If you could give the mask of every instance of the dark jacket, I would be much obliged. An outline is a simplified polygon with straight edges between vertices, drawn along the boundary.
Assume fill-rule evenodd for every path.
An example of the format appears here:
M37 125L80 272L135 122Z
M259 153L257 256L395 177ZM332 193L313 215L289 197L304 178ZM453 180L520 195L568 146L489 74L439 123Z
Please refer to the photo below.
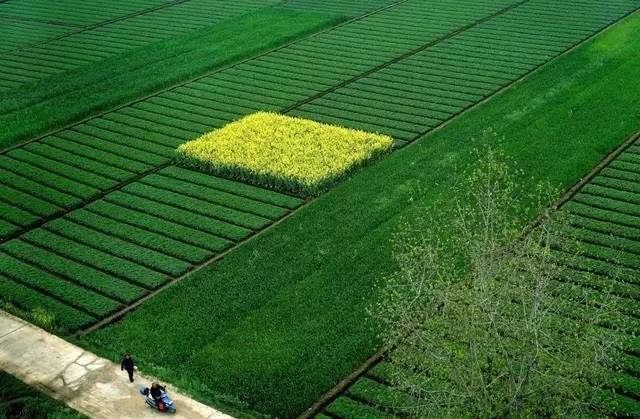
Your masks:
M134 361L132 357L126 358L126 357L122 360L121 365L121 370L123 370L132 371L134 368Z
M159 385L156 387L151 387L150 391L153 399L156 400L160 397L165 390L165 389L163 386Z

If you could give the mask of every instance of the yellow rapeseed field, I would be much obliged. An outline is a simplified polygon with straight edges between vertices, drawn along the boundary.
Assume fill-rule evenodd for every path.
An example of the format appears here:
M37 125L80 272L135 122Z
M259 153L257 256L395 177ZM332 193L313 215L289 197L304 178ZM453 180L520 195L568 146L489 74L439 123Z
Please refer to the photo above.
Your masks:
M220 129L210 132L195 140L186 143L178 147L178 160L183 165L238 179L266 187L304 195L316 194L358 166L392 148L392 139L388 136L319 123L314 121L267 112L259 112L247 116Z

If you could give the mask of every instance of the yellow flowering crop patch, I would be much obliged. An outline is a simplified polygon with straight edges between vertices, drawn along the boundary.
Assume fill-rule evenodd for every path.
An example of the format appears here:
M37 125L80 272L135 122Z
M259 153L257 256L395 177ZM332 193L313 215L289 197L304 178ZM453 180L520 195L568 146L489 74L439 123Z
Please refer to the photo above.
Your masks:
M303 195L316 194L358 166L390 149L392 145L392 137L320 123L314 121L265 112L257 112L178 147L178 160L183 165L267 187Z

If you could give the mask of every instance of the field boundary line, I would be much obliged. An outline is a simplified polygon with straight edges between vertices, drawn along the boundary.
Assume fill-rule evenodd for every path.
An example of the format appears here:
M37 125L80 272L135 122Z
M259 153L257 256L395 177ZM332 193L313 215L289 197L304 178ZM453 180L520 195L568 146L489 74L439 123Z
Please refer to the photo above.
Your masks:
M341 88L349 85L359 80L375 73L421 52L435 45L445 41L457 35L502 15L530 1L531 0L520 0L492 14L479 19L429 42L411 50L389 60L370 69L314 95L306 98L284 109L282 112L287 113L299 107L309 103Z
M114 23L127 20L142 15L167 8L187 2L192 0L172 0L172 1L149 8L130 13L129 14L120 16L86 26L78 25L73 26L80 29L79 30L54 37L41 42L37 42L32 44L24 45L12 50L4 52L3 54L8 54L17 53L24 50L35 47L47 45L48 43L63 39L67 37L83 33L95 29Z
M588 173L578 182L565 192L565 193L557 202L553 207L555 209L560 209L578 193L586 184L591 182L605 168L622 154L636 142L640 139L640 131L638 131L632 135L623 143L613 150L607 155Z
M308 34L262 52L239 60L188 78L159 89L135 99L122 103L88 116L47 131L32 138L0 150L0 156L14 149L19 148L27 145L86 122L103 116L121 109L160 95L164 93L186 85L253 60L265 56L319 35L330 32L339 28L358 21L375 14L388 10L410 0L398 0L391 4L375 10L339 23L333 26Z
M318 198L310 198L304 202L299 206L264 228L253 233L222 252L192 267L184 273L177 277L172 278L167 282L146 295L113 314L100 320L96 323L88 327L75 332L72 336L82 336L109 325L121 319L127 314L137 308L145 302L163 291L212 264L221 260L233 251L253 240L265 234L295 215L317 199Z
M382 361L384 355L392 349L392 346L388 345L381 348L373 355L369 358L359 367L346 377L339 382L308 409L300 415L299 414L298 419L310 419L321 413L324 408L325 408L340 396L360 378L372 368Z

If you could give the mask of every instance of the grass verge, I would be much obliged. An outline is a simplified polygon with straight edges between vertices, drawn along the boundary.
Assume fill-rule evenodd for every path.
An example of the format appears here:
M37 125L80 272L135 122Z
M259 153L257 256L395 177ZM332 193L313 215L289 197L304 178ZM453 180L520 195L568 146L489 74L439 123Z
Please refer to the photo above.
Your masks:
M535 74L524 82L450 123L444 128L403 149L338 186L271 231L246 244L220 262L197 273L154 298L119 323L85 337L82 344L114 359L124 345L140 359L149 371L186 388L204 401L213 401L221 394L230 394L263 413L285 417L294 417L377 350L375 326L367 323L366 308L375 294L374 283L394 269L389 241L400 222L410 220L434 208L450 206L455 174L473 165L473 149L498 138L500 148L523 169L522 185L533 187L543 180L565 189L575 183L605 155L640 127L640 80L637 76L638 52L640 48L640 14L636 14ZM149 334L159 318L169 326L163 334ZM527 210L532 219L539 209L532 206ZM481 134L490 129L496 136Z
M268 8L180 36L162 41L95 63L8 91L0 92L0 149L12 146L32 137L140 97L181 81L271 49L297 38L336 23L342 18L330 15L272 8Z
M61 419L79 419L87 417L66 406L61 402L51 398L28 386L9 374L0 370L0 418L38 418Z

